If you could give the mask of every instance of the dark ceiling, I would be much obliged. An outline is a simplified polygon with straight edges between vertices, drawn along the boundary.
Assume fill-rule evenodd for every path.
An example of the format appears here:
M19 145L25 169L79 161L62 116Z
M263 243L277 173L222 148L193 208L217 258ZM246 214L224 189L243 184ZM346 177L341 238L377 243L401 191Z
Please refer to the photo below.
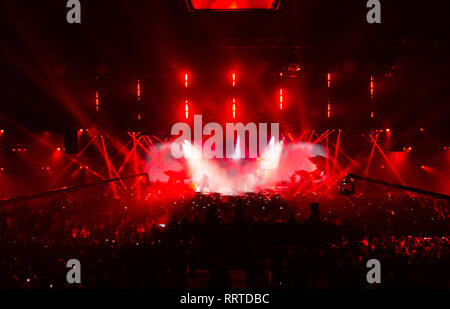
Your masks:
M299 100L307 101L313 126L317 123L323 127L318 115L322 109L321 79L327 71L335 72L340 84L335 90L336 102L340 104L338 125L343 126L351 112L361 111L361 99L365 94L368 77L375 74L381 89L379 104L380 126L394 121L401 126L419 122L447 133L449 125L444 120L449 118L448 96L449 70L449 24L443 1L416 1L410 0L382 1L382 25L369 25L366 21L366 2L361 0L330 1L322 0L283 0L277 12L187 12L185 0L81 0L82 23L78 25L66 23L66 2L59 0L35 1L16 0L2 1L0 13L0 65L2 69L0 88L0 124L4 127L22 126L29 128L56 130L98 120L93 112L93 94L98 88L106 111L102 121L112 126L131 127L135 125L131 120L135 106L132 98L136 80L141 79L143 84L147 121L144 127L149 130L161 130L173 122L170 118L179 98L174 93L178 73L187 70L204 82L204 88L198 87L194 96L199 97L210 84L229 67L238 67L246 77L249 85L252 76L272 75L290 61L297 61L303 66L304 76L293 87L309 93L301 96ZM386 69L394 66L395 70L389 82L383 79ZM251 111L256 103L248 101L245 106ZM269 79L261 79L261 84L273 82ZM223 107L218 103L215 112ZM221 87L215 87L217 96Z

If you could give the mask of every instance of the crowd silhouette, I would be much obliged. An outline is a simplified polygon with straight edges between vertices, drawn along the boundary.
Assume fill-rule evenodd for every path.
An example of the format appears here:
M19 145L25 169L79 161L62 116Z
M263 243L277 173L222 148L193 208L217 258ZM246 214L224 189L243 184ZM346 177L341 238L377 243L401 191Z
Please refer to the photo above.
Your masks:
M382 267L382 283L376 287L407 287L450 288L448 202L399 192L379 192L347 196L336 194L306 194L288 198L278 194L247 194L239 196L200 195L192 194L180 195L165 199L151 195L137 201L130 193L123 193L118 200L111 195L87 190L31 201L18 201L10 205L4 205L0 212L0 288L233 288L237 287L283 289L374 288L366 280L366 262L374 258L380 260ZM73 257L81 262L82 280L80 284L69 284L66 280L66 262Z

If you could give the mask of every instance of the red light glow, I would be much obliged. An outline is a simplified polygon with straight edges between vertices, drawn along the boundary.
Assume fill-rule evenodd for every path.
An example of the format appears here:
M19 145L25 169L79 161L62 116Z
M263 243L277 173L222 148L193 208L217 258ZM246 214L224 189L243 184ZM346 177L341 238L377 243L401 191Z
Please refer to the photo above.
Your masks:
M235 119L236 113L236 106L235 102L236 104L235 98L233 98L233 103L232 107L233 119Z
M280 110L284 109L283 108L283 89L280 89Z
M137 83L137 97L138 101L140 101L141 95L141 91L140 80L138 80Z
M370 91L371 99L375 98L374 97L374 81L373 76L371 76L370 83Z
M222 0L188 0L187 2L189 9L200 10L237 10L260 9L277 9L279 1L275 0Z
M96 93L96 102L95 100L96 104L96 110L98 113L99 109L99 94L97 90Z

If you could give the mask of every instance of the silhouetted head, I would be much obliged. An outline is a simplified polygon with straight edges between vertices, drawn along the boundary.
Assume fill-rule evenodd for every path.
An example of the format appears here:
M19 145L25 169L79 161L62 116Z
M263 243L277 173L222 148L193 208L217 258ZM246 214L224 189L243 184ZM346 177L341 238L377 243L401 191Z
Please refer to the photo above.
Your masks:
M315 202L316 203L311 203L310 208L310 212L312 216L317 216L319 212L319 204Z

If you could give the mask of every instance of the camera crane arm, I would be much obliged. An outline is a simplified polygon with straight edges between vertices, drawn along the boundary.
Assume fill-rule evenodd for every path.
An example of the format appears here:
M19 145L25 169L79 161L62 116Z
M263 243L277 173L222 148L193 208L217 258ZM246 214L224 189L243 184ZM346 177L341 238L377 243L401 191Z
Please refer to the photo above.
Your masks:
M346 177L345 179L349 181L353 179L361 180L372 183L390 187L405 191L421 194L444 200L450 201L450 196L448 195L420 189L408 186L406 186L398 184L394 184L384 181L366 177L361 176L353 174L347 173Z

